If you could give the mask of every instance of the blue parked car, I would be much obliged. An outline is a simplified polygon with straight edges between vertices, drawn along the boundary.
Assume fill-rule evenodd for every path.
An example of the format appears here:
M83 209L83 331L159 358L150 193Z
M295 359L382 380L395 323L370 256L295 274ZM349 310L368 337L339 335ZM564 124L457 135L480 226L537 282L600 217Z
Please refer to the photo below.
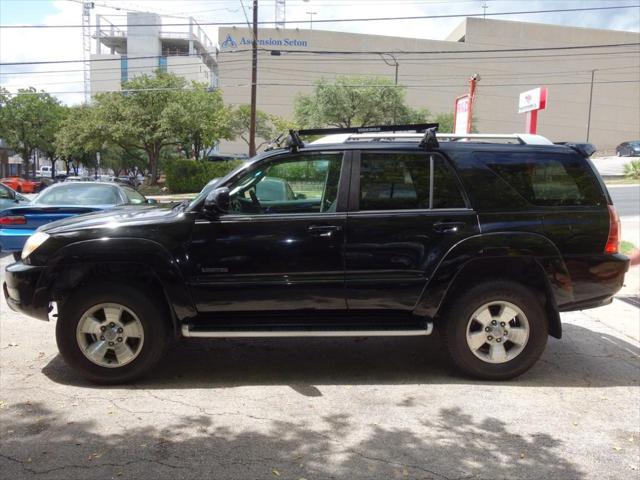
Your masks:
M0 213L0 252L13 252L15 258L19 259L24 244L29 236L40 226L51 222L72 216L130 205L143 205L156 204L155 200L147 199L131 187L117 184L94 182L58 183L49 187L39 194L32 202L23 205L20 199L18 206L15 199L7 205L2 205Z

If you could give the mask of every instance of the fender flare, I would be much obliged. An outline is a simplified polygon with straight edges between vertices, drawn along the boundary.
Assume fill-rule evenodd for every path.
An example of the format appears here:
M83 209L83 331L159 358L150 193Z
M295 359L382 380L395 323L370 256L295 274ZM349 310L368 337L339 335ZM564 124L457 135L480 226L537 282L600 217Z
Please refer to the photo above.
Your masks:
M162 288L162 293L167 301L174 325L177 329L179 324L196 316L197 312L187 287L185 279L179 266L181 253L174 255L163 246L153 240L127 237L117 238L94 239L70 243L59 250L48 262L39 282L39 287L46 287L53 297L56 293L72 289L81 283L84 278L97 272L106 274L124 272L142 276L151 276Z
M557 306L573 301L573 288L567 267L559 250L549 239L539 234L526 232L495 232L484 234L479 234L462 240L449 249L434 269L427 282L414 309L414 315L430 318L435 318L441 310L447 295L465 269L480 261L505 268L511 265L527 263L533 268L539 270L544 280L544 287L548 299L547 308L550 324L550 332L559 338L561 334L560 319Z

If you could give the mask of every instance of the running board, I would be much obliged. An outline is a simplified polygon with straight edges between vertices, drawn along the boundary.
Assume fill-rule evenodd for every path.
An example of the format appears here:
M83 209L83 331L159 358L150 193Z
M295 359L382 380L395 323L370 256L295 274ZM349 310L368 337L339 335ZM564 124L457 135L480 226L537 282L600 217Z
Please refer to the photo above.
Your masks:
M263 329L259 330L253 329L234 329L206 330L198 329L194 330L192 325L186 324L182 326L182 336L187 337L216 338L252 338L259 337L263 338L268 337L274 338L281 337L352 337L395 336L427 336L431 334L433 330L433 323L427 322L423 328L407 329L376 329L372 330L356 329L337 330L311 329L283 330L285 329Z

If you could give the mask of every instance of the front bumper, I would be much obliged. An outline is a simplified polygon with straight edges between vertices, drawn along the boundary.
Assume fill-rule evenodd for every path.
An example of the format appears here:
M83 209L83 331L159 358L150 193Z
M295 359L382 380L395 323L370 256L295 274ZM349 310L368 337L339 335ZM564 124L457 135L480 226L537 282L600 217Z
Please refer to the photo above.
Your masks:
M13 310L41 320L48 320L49 304L49 298L48 291L44 288L39 287L39 280L44 267L26 265L20 261L9 265L5 269L5 282L3 285L3 292L8 305Z

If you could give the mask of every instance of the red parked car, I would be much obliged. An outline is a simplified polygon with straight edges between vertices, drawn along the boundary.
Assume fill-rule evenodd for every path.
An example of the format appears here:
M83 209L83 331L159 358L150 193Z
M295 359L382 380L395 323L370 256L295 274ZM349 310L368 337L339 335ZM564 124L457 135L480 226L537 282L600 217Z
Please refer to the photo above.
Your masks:
M0 183L5 185L20 193L37 193L40 188L40 182L29 180L23 178L17 177L9 177L0 179Z

